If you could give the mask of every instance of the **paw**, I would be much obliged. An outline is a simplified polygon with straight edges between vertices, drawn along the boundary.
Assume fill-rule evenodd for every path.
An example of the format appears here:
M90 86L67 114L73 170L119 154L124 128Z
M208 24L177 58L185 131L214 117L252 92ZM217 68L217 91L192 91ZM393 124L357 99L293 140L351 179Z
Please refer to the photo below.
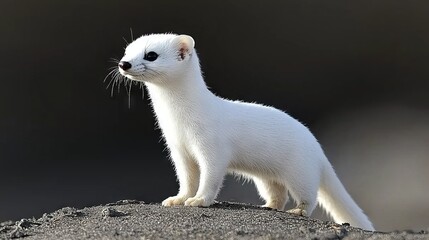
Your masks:
M162 206L168 206L166 207L172 206L183 205L188 198L184 196L173 196L166 199L162 202Z
M184 205L186 206L201 207L206 207L211 205L211 202L206 201L204 198L200 197L191 197L193 198L189 198L186 200Z
M292 214L300 216L307 216L307 211L299 208L295 208L291 209L285 212Z

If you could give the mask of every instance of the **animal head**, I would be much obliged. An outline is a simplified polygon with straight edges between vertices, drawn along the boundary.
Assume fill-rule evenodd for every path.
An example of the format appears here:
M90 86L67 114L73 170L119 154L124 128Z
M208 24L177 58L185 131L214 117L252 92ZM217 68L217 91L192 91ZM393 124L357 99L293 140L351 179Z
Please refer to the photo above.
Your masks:
M118 64L118 69L122 75L134 81L147 82L161 82L182 74L187 70L183 66L188 63L194 51L194 47L195 43L192 37L186 35L164 34L153 34L151 35L145 35L137 39L126 47L124 55Z

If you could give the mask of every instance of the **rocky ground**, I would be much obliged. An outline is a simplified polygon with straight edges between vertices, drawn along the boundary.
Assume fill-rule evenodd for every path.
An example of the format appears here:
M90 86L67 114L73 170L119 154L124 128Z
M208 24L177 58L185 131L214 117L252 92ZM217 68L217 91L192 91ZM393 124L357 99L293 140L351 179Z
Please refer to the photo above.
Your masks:
M38 219L22 219L16 222L11 221L0 223L0 239L23 238L27 240L34 239L429 239L429 232L412 232L408 231L384 233L364 231L345 224L341 225L330 222L324 222L319 220L294 216L287 213L262 208L250 205L225 202L217 203L211 207L207 208L177 207L166 208L156 204L147 204L133 200L122 200L115 203L81 209L67 207L45 215Z

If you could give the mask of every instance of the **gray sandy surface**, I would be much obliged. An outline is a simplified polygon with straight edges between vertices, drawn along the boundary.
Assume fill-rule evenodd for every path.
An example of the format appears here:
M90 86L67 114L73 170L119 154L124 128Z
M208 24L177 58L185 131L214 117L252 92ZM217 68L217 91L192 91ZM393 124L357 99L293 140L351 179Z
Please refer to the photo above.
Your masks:
M351 227L346 224L341 225L330 222L325 222L305 217L300 217L281 212L250 205L225 202L217 203L209 208L179 207L164 208L158 204L147 204L133 200L124 200L111 204L85 208L80 210L68 207L45 215L38 219L22 219L16 222L11 221L0 223L0 239L9 239L13 238L34 239L429 239L429 234L423 231L419 233L407 231L386 233L364 231L360 229Z

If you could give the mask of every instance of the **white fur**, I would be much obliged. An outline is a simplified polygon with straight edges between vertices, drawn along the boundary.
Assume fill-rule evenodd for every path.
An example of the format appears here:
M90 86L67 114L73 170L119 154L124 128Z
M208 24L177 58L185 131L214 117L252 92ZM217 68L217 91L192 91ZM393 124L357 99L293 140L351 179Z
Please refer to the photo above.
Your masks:
M224 177L229 172L253 179L261 197L267 202L264 206L283 210L288 198L288 191L298 205L288 212L303 215L310 215L316 206L317 200L338 223L347 222L354 226L369 230L374 229L371 223L348 194L339 180L316 139L305 126L284 112L274 108L258 104L227 100L216 96L208 90L202 76L198 58L194 48L194 41L190 36L169 34L155 34L141 37L127 47L122 61L131 62L132 68L125 71L120 68L120 73L132 80L144 82L149 92L153 108L171 154L180 186L178 194L163 201L164 206L180 205L195 206L208 206L212 204L220 190ZM159 56L154 62L144 60L144 53L155 51Z

